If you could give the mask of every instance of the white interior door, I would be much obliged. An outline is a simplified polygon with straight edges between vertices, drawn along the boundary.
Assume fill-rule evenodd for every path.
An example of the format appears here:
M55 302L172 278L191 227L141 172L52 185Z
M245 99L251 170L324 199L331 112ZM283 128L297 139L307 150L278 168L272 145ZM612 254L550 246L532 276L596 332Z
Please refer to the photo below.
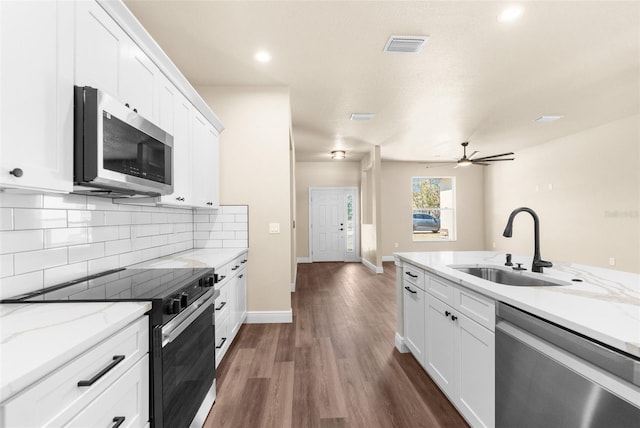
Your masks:
M357 209L357 188L310 188L310 252L312 261L354 261L358 260Z

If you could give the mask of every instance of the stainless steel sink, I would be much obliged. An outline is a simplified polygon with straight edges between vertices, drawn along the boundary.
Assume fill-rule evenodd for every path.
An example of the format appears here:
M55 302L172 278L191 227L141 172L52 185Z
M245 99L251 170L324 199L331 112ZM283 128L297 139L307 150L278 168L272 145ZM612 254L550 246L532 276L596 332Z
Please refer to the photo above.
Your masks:
M519 272L515 272L491 267L452 267L461 272L475 276L479 278L504 285L517 286L560 286L566 284L553 282L537 278L532 278Z

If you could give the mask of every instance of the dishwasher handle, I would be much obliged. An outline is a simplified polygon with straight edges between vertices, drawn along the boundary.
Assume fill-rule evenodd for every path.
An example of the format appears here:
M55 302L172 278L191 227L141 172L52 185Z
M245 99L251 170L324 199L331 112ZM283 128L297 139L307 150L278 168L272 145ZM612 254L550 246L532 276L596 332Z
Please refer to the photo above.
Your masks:
M499 301L496 312L498 325L500 320L504 320L528 332L533 335L558 347L635 385L640 387L640 359L624 352L586 337L580 334Z

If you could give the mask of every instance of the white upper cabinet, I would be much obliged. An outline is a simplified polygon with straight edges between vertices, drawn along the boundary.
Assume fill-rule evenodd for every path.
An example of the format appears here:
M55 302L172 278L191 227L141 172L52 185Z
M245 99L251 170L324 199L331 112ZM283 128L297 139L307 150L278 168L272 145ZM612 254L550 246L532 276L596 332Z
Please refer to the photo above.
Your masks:
M73 2L37 1L30 2L16 1L0 1L0 165L0 187L16 188L40 191L67 192L72 191L73 169L73 48L74 44L73 27Z
M76 84L80 86L91 86L104 91L119 100L145 117L157 123L160 109L158 105L160 92L157 88L160 82L160 70L107 13L101 6L91 1L76 2Z
M219 139L218 132L199 112L195 111L192 120L193 152L194 160L193 164L194 172L193 180L194 200L193 206L205 208L219 208L219 202L218 171L219 169Z

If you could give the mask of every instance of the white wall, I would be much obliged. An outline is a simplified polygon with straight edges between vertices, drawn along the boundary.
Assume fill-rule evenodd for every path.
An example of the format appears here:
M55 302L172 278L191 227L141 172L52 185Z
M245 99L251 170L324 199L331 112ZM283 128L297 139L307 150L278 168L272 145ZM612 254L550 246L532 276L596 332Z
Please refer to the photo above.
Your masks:
M309 187L359 187L360 181L360 162L354 162L334 161L332 162L296 162L296 179L297 225L296 229L297 253L298 258L309 258Z
M485 175L485 206L486 248L532 256L533 252L533 221L527 213L518 214L514 223L513 238L508 239L501 236L509 215L514 208L526 206L536 211L540 219L542 258L552 261L564 261L640 273L640 116L635 115L517 152L515 161L487 167ZM615 266L609 266L610 257L615 258Z
M384 161L382 165L382 254L387 257L398 251L451 251L482 250L484 246L484 204L483 175L486 170L494 167L470 166L466 168L455 168L447 166L426 169L425 163ZM412 214L411 178L420 176L456 176L456 211L457 241L412 242L413 225Z
M251 259L248 276L248 311L291 311L291 240L292 226L290 206L291 202L290 132L291 114L288 88L284 87L198 87L198 91L226 127L220 136L220 203L228 205L249 205L249 248ZM269 234L269 223L280 223L280 234Z

